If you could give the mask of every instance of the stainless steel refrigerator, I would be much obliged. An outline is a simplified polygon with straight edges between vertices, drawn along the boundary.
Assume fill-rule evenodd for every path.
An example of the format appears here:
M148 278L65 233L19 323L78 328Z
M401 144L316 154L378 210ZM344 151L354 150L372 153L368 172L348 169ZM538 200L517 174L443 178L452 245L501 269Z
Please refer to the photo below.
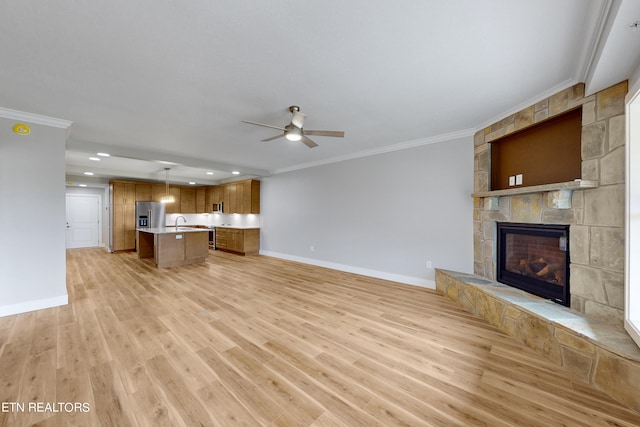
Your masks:
M144 202L140 201L136 203L136 208L135 212L136 218L136 228L158 228L165 227L166 223L166 205L159 202Z

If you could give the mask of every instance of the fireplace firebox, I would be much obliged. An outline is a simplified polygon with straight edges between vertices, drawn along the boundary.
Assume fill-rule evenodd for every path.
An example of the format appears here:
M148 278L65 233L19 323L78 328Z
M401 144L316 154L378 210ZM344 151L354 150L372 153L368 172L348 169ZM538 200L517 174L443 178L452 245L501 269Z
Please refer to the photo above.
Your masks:
M506 223L497 223L497 281L515 287L566 306L570 306L569 275L569 225Z

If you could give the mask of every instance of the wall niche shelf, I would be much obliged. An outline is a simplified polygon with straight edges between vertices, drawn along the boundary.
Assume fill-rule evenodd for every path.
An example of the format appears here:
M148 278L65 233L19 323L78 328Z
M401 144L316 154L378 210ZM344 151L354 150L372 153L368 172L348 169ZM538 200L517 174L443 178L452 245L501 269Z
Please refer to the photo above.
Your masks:
M512 190L514 183L510 181L523 176L527 186L537 186L571 181L582 178L581 146L582 126L582 106L571 110L524 128L491 141L490 191Z

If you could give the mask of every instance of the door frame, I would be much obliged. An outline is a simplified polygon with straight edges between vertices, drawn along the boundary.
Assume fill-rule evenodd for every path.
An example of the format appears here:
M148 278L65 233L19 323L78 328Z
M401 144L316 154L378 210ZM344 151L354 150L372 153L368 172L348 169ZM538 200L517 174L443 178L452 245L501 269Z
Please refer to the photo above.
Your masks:
M625 196L626 202L625 213L625 314L624 327L633 340L640 346L640 266L637 262L633 265L631 260L640 258L640 171L638 166L640 159L640 80L628 93L626 99L626 123L625 127L626 133L626 165ZM631 169L634 163L635 168Z

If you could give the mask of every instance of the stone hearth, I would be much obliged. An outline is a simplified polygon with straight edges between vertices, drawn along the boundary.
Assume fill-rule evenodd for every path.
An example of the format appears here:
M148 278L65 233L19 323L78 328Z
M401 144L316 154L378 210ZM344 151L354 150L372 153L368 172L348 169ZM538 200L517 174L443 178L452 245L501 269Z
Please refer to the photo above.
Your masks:
M477 276L436 269L436 289L469 311L482 317L502 331L517 339L555 363L565 368L578 378L588 383L629 407L640 412L640 350L622 327L590 317L520 290Z
M476 133L474 140L475 151L474 176L474 273L492 281L496 279L496 222L503 222L570 225L570 271L570 307L577 312L598 317L611 324L622 325L624 317L624 221L625 195L624 183L625 169L625 108L624 99L627 92L626 81L589 96L584 97L584 84L578 84L512 115ZM582 169L582 181L534 187L521 187L490 192L490 143L499 138L570 110L582 107L581 159Z

